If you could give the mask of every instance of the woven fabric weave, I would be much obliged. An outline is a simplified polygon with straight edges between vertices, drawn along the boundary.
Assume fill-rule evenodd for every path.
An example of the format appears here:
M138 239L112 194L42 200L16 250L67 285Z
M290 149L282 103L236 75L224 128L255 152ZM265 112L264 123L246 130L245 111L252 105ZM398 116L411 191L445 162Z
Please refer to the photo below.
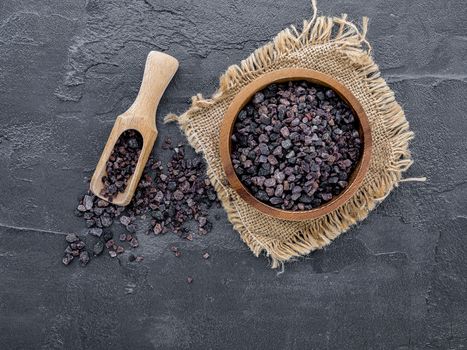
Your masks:
M394 94L380 75L379 69L371 57L371 48L365 37L368 20L364 17L361 29L347 20L345 15L339 18L315 17L310 21L305 21L301 32L292 26L279 33L271 42L260 48L238 65L231 66L220 79L219 90L209 99L204 99L201 95L193 96L191 108L180 116L168 115L165 121L177 121L195 150L203 153L208 165L208 174L219 196L231 222L242 238L256 256L263 252L272 259L272 267L278 267L281 263L323 247L358 221L364 219L377 203L383 200L401 179L401 173L409 168L412 162L408 146L409 141L413 136L400 105L395 101ZM346 203L327 215L313 220L294 222L275 218L262 213L248 204L228 185L219 154L220 129L226 110L237 93L254 79L274 70L293 67L310 69L326 73L346 86L361 103L369 119L373 143L372 155L369 169L360 188Z

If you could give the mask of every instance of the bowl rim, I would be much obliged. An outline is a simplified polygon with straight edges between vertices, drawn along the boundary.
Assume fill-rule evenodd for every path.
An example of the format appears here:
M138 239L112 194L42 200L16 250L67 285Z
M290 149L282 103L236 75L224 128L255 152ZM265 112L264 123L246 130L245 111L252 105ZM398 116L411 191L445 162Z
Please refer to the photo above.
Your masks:
M291 221L300 221L319 218L335 210L349 200L357 191L362 183L369 168L372 150L372 141L371 130L368 118L362 106L350 90L331 76L314 70L299 68L287 68L267 73L253 80L239 91L230 104L226 111L221 125L220 142L219 152L222 166L228 182L234 191L238 193L243 200L261 212L273 217ZM338 195L326 203L314 209L301 211L292 211L276 208L261 201L254 197L240 180L235 171L231 159L231 137L236 119L239 112L251 99L255 93L274 83L288 82L286 81L305 80L315 84L331 88L345 101L352 110L359 122L360 136L362 140L363 151L357 164L350 177L348 186Z

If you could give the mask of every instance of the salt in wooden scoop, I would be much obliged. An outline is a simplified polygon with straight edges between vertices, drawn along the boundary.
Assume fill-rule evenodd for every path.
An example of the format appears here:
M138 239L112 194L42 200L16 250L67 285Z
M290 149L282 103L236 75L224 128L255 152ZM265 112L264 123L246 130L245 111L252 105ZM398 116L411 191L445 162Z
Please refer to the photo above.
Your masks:
M145 66L144 75L138 95L134 102L128 110L122 114L118 116L103 151L90 183L90 189L97 197L107 200L109 200L100 193L104 186L101 178L106 175L106 164L110 156L117 141L124 131L132 129L138 131L141 135L143 140L143 144L134 173L129 179L124 192L119 193L112 198L112 203L121 206L125 206L129 204L133 196L158 134L155 115L160 99L177 70L179 65L178 60L169 55L155 51L151 51L148 55Z

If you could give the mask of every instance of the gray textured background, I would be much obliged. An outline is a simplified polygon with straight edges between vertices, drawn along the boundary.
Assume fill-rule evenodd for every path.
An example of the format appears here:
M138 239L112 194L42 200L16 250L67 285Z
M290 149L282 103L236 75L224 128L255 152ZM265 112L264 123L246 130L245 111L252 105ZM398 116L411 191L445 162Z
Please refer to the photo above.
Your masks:
M60 259L64 247L63 232L82 232L84 223L72 214L78 197L84 190L115 117L127 108L137 93L147 52L153 49L165 51L179 58L182 67L164 96L158 115L161 139L168 134L177 140L184 140L175 125L161 126L162 116L170 111L180 113L187 109L189 96L199 91L207 96L214 91L219 76L227 66L240 60L284 27L310 16L309 1L129 0L100 1L1 0L0 13L0 349L247 349L461 349L467 347L466 281L467 225L467 168L466 71L467 43L466 6L463 1L347 0L319 1L321 13L335 15L346 11L353 20L365 15L370 17L369 39L373 42L375 59L399 99L417 136L411 145L416 163L406 176L428 176L426 184L403 184L363 222L327 248L289 265L281 276L269 268L266 257L254 258L222 214L212 233L193 242L179 242L176 236L153 237L139 236L145 261L139 265L105 257L92 261L87 268L62 266ZM168 249L174 242L182 248L183 256L177 260ZM205 262L200 256L207 249L212 258ZM187 274L195 277L192 286L184 282ZM154 152L162 152L158 143Z

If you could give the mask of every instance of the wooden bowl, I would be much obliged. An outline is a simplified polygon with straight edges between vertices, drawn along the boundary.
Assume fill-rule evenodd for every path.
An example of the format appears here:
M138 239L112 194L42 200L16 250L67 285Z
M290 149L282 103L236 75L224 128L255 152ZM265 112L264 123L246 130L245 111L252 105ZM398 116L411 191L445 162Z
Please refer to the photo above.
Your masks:
M226 111L221 129L220 142L220 157L228 181L231 187L248 203L258 210L266 214L277 218L294 221L299 221L317 218L331 212L346 202L359 188L369 167L371 155L372 142L369 121L361 105L355 97L346 87L330 76L313 70L294 68L287 68L262 75L243 88L235 97ZM271 84L285 82L295 80L305 80L318 85L329 87L345 101L353 112L359 123L359 129L363 151L358 162L349 179L349 184L340 194L324 204L314 209L301 211L290 211L276 208L260 201L254 197L238 178L231 160L231 137L236 119L239 112L252 98L254 94Z

